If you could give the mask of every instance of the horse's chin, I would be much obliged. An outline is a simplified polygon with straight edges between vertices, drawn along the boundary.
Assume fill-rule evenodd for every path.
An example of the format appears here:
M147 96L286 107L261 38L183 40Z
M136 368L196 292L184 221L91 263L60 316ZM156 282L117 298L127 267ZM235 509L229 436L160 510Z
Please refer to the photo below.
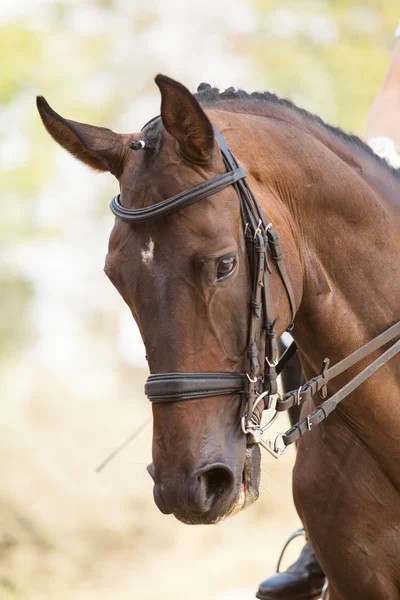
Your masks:
M261 460L259 446L252 446L251 448L247 448L245 458L241 484L236 497L230 509L225 514L215 515L208 514L198 515L191 515L174 513L174 516L180 521L184 523L193 525L198 524L216 524L236 515L246 508L252 505L259 498L260 468L260 464Z

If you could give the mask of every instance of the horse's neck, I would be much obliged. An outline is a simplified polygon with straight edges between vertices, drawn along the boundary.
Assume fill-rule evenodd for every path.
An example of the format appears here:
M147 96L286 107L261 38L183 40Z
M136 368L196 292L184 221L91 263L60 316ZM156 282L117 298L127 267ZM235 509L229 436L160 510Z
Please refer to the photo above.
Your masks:
M400 260L399 212L400 182L368 152L334 134L319 123L272 105L270 116L258 116L216 112L213 116L227 136L235 154L241 158L249 175L250 182L268 217L280 233L291 279L294 284L299 276L298 259L291 262L290 250L297 246L303 267L301 303L296 318L295 337L310 370L314 375L327 355L333 364L378 334L399 319L400 285ZM244 155L243 139L248 140Z
M312 140L304 140L307 145L290 171L300 173L301 180L279 187L286 190L288 197L283 199L293 218L293 227L302 258L303 268L303 291L302 300L296 317L294 335L300 349L307 376L313 376L319 371L324 357L329 357L333 365L400 319L400 251L399 218L390 199L385 197L360 175L360 156L351 166L337 154L318 143L312 148ZM400 357L397 356L383 369L372 377L341 406L339 414L345 415L345 423L355 433L362 431L363 441L374 453L379 439L380 462L384 464L389 453L399 455L398 444L391 443L397 438L400 425ZM357 367L329 385L330 394L342 385L361 368ZM382 177L393 177L378 164L370 166ZM392 479L397 479L389 461L387 469ZM366 156L365 169L375 159Z
M333 360L341 358L381 332L400 318L400 262L397 258L400 252L400 240L394 211L390 201L360 175L360 169L374 168L382 179L393 177L366 154L364 165L360 164L364 157L358 155L350 167L349 162L349 149L344 147L345 159L340 156L342 140L338 140L337 154L316 144L315 182L294 200L297 226L304 267L303 286L303 297L296 324L298 332L310 362L328 352ZM312 170L312 153L307 156L307 168ZM400 185L394 182L400 194Z

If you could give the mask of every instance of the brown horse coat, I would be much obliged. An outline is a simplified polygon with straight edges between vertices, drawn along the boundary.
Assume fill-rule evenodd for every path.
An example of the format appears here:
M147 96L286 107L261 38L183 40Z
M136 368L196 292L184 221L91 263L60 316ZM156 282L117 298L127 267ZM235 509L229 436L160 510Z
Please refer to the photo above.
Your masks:
M319 119L269 94L221 93L204 85L196 98L178 83L160 75L157 80L162 95L161 120L153 123L142 133L123 135L61 118L41 99L37 102L45 126L58 143L91 167L112 172L119 180L123 205L139 207L152 204L225 171L209 122L217 127L248 174L248 181L262 206L279 233L298 308L293 332L307 378L316 375L325 356L335 363L400 319L400 178L360 140L326 125ZM248 323L249 275L237 196L231 187L172 216L135 227L117 220L111 235L106 272L131 309L142 334L151 371L242 371ZM351 394L329 418L300 441L293 481L295 502L314 549L329 580L331 600L397 600L400 596L400 361L398 356ZM203 400L154 406L153 466L151 472L155 482L155 499L160 509L190 523L211 523L253 501L258 495L259 459L256 451L250 457L238 422L243 409L239 398L217 397ZM277 272L270 277L274 312L280 315L280 334L290 320L288 300ZM238 264L230 279L218 280L219 265L226 255L234 256ZM331 394L365 365L361 365L328 386ZM144 136L146 149L132 152L129 140Z

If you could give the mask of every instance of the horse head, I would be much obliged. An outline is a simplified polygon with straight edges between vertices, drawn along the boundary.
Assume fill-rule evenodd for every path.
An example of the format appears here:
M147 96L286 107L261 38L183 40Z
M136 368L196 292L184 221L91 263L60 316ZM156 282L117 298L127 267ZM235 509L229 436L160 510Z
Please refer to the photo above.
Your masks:
M110 237L105 272L131 310L141 332L151 373L242 373L246 371L245 361L249 335L250 303L253 288L239 198L234 186L230 185L170 215L133 224L117 217ZM120 202L125 208L144 209L226 172L213 124L226 136L248 172L251 183L285 238L285 244L291 248L288 267L292 274L301 270L290 224L277 199L259 179L252 167L256 151L251 143L258 137L246 124L243 115L212 109L204 111L195 96L179 83L160 74L155 80L161 92L161 116L151 121L140 133L122 134L64 119L52 110L43 98L38 98L38 107L45 126L54 139L77 158L96 170L110 172L119 180ZM153 462L148 469L154 481L154 499L160 510L188 523L213 523L253 503L258 498L260 473L260 453L257 445L247 446L240 420L246 412L246 403L241 393L228 392L185 401L153 403ZM272 313L281 316L276 328L280 334L292 320L288 296L274 264L269 279ZM259 362L264 363L265 343L261 343Z

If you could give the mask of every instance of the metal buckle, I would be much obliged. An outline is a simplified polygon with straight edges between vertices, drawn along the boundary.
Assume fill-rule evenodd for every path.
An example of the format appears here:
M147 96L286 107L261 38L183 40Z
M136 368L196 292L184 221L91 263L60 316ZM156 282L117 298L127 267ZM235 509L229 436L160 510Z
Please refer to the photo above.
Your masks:
M260 227L262 225L262 221L263 220L259 219L256 230L255 229L254 235L254 239L256 238L258 234L262 234L262 231Z
M266 355L265 359L269 367L274 368L276 367L279 361L279 359L277 359L271 362Z
M300 386L297 392L297 397L295 403L295 405L300 406L301 402L301 396L302 386Z
M307 430L310 431L311 431L312 427L312 423L310 418L310 414L308 414L306 420L307 418Z
M256 383L258 381L258 377L251 378L249 374L247 372L246 375L250 383Z

